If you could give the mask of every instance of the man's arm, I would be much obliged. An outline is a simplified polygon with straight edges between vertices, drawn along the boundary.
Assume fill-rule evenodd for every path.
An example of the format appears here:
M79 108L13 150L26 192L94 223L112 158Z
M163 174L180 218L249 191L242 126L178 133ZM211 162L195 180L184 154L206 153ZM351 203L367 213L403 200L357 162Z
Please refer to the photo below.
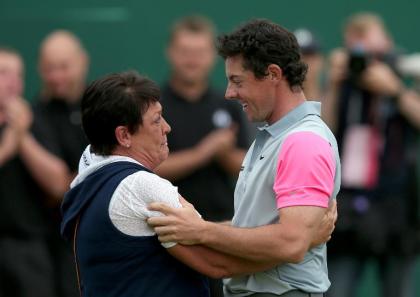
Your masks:
M48 151L28 132L22 139L20 151L20 155L29 171L33 177L43 189L60 203L64 194L68 189L73 176L68 167L63 160Z
M254 261L272 261L297 263L302 261L306 253L309 249L318 227L325 213L325 209L318 207L299 206L284 208L279 211L281 219L277 224L268 225L255 228L238 228L218 225L212 223L204 225L199 238L200 243L221 251L237 256L241 256Z
M344 50L345 49L335 49L331 54L328 62L329 64L327 78L327 84L325 90L324 97L322 101L322 117L329 127L333 132L337 130L338 101L339 91L340 93L340 87L343 81L347 75L347 70L348 56Z
M237 178L238 175L248 148L249 148L250 144L249 134L246 120L244 114L240 105L235 102L229 101L224 101L224 104L226 104L226 108L231 116L233 120L231 127L235 132L236 136L236 141L234 145L229 150L223 151L217 155L217 161L219 165L225 170L225 172L234 177Z
M239 173L240 169L241 166L246 153L246 150L239 148L233 148L231 149L226 151L218 155L217 158L219 165L223 167L226 172L231 175L236 177Z
M225 128L226 129L221 129L211 132L194 147L171 153L167 159L160 165L156 168L155 172L162 177L174 181L184 177L206 164L218 153L231 148L235 140L235 135L233 129Z
M420 118L419 114L420 108L420 96L415 91L405 87L403 82L386 63L377 62L367 68L363 76L363 82L365 87L374 94L389 96L396 98L398 107L402 115L416 127L420 129Z
M183 208L174 209L162 203L152 203L148 209L159 211L167 216L161 217L148 218L148 223L153 226L161 241L175 241L185 244L201 244L224 253L252 261L261 261L275 266L275 263L286 262L296 263L302 261L304 256L308 249L328 240L334 227L336 216L335 200L329 210L320 207L302 206L289 207L279 210L280 218L280 223L253 228L239 228L205 221L198 217L192 205L183 201Z
M244 275L266 270L281 264L280 262L275 262L271 261L267 262L259 261L253 261L223 253L201 245L186 245L178 244L168 249L169 253L183 263L197 271L212 278L223 278L241 275Z
M401 111L405 116L411 123L413 125L417 128L420 129L420 95L417 93L411 90L406 89L408 90L401 90L399 95L397 95L398 105Z

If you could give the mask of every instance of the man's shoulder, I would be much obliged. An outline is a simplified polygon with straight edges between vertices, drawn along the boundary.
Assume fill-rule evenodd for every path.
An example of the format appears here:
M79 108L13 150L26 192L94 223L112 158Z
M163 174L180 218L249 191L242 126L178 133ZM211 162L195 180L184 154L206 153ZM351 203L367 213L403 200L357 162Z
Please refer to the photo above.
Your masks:
M37 96L33 101L32 106L33 111L36 117L38 114L45 117L50 115L57 116L57 115L70 112L68 106L68 105L65 101L61 99L51 98L46 98L41 96ZM80 103L75 103L74 106L76 108L80 108Z
M290 130L289 134L291 133L303 131L304 132L311 132L325 138L331 138L331 137L335 139L332 132L328 126L319 116L315 115L309 115L300 121Z
M160 85L161 95L160 100L162 101L166 101L168 97L170 97L173 92L172 88L170 87L169 83L164 83Z

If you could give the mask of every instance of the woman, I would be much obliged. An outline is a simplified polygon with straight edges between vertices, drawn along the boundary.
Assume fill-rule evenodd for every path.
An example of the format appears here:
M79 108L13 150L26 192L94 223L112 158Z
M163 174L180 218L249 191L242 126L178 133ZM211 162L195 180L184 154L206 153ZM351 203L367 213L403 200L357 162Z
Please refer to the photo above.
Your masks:
M82 296L208 296L207 279L175 259L160 244L152 229L147 226L145 219L156 214L149 212L146 207L151 201L164 201L174 206L180 206L177 188L151 172L166 159L169 151L166 136L170 131L170 127L162 116L162 108L159 102L159 89L155 83L135 73L128 72L106 76L90 85L83 96L82 105L82 115L83 127L90 144L82 155L79 174L73 182L70 191L66 194L62 208L63 212L62 235L67 238L75 237L75 246Z

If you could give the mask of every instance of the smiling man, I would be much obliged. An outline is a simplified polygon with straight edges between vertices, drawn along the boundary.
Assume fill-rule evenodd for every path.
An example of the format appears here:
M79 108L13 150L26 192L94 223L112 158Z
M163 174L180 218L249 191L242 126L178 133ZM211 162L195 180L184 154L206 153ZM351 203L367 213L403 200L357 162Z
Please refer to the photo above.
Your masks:
M277 267L264 271L231 278L225 280L225 296L323 296L330 284L328 279L325 243L311 248L311 243L329 206L338 193L340 185L340 162L335 138L320 117L320 103L306 101L302 86L308 67L302 62L296 38L289 31L267 20L252 20L232 33L219 37L218 52L225 60L228 83L225 95L227 99L238 99L250 121L264 121L268 124L260 129L243 162L235 192L235 213L231 225L211 223L198 218L190 205L180 209L173 209L162 203L151 204L150 209L164 212L168 216L152 218L148 220L158 234L161 241L175 241L185 244L200 244L231 255L258 262L277 263Z

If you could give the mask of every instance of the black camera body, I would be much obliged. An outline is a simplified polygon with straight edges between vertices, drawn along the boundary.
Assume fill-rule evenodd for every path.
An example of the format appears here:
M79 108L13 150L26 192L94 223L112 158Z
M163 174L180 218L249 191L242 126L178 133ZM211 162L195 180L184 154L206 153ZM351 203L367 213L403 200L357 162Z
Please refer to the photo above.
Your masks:
M391 67L391 68L396 74L400 76L400 74L396 66L398 54L394 52L392 52L385 54L374 54L363 51L357 50L350 50L349 53L347 75L348 79L352 82L358 84L361 76L368 66L374 61L380 61L386 64Z
M371 60L369 56L365 53L361 52L350 52L349 56L348 65L348 77L351 81L356 82L357 82L362 74L369 64L370 60Z

